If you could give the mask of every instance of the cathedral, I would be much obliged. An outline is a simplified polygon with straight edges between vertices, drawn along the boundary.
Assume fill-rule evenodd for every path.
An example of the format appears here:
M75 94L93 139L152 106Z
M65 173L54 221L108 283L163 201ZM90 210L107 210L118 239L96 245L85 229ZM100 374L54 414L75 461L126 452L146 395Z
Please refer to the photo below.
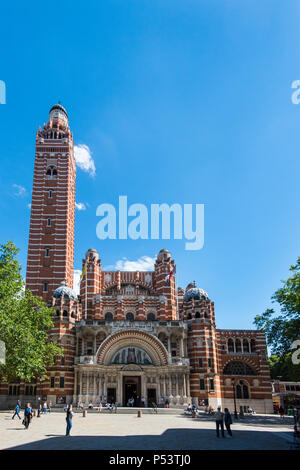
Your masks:
M75 198L76 169L73 146L73 136L70 130L68 114L62 105L56 104L50 110L48 122L37 129L26 282L26 287L52 307L54 327L49 332L49 340L57 342L64 350L64 356L55 358L55 364L49 368L48 377L45 381L36 380L29 384L20 381L12 384L2 384L0 392L0 405L14 404L17 399L34 403L38 397L60 407L64 403L97 404L101 401L126 406L134 398L134 405L158 406L183 407L190 403L205 405L246 411L249 406L259 413L273 413L272 394L265 336L262 331L248 330L221 330L216 327L214 303L205 291L192 282L184 289L175 285L176 267L170 252L164 248L157 255L153 272L103 271L99 253L93 247L87 250L82 261L82 272L79 296L73 289Z

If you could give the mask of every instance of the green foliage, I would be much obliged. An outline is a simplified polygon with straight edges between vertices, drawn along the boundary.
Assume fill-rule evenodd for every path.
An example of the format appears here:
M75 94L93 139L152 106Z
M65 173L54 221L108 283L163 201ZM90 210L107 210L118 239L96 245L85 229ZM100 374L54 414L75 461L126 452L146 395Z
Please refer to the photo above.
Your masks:
M269 359L270 366L270 370L272 379L278 379L280 376L280 380L285 381L283 380L290 381L300 381L300 365L293 364L291 359L292 353L290 352L283 355L271 355Z
M8 241L5 245L0 245L0 340L5 341L6 351L6 363L0 366L0 376L2 380L8 380L12 381L17 378L22 378L29 383L33 377L45 378L47 367L53 364L55 355L62 355L62 349L58 347L56 343L49 342L47 331L53 327L52 316L53 310L47 307L41 298L33 296L31 291L25 289L21 274L21 268L16 257L18 250L12 242Z
M272 377L282 376L282 380L300 380L300 367L292 363L291 357L292 353L292 342L300 338L300 256L296 264L291 266L290 270L292 274L286 281L283 281L283 286L275 292L271 298L274 303L278 303L280 307L280 315L275 315L274 309L267 309L263 314L255 316L254 323L258 329L265 331L266 335L267 343L271 350L272 354L270 358L271 373Z

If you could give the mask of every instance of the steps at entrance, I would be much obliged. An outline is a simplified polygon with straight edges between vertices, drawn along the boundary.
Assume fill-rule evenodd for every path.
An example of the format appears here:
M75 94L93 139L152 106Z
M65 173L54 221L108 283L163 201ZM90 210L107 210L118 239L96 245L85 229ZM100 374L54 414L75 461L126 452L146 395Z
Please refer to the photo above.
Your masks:
M139 409L144 414L150 414L155 415L156 413L153 408L125 407L117 407L117 414L130 414L137 415ZM179 415L184 413L184 409L178 408L157 408L157 414L164 415ZM87 409L87 414L111 414L115 414L115 409L111 412L103 408L102 409L101 413L96 409ZM52 408L50 412L63 412L63 408ZM78 408L73 408L73 412L82 414L82 410L76 409Z

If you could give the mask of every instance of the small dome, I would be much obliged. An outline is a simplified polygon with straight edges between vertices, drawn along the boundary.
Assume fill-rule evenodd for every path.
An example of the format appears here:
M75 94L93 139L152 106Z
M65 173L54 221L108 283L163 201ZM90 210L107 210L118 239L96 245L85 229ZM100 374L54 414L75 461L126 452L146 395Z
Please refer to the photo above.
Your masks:
M60 104L56 104L50 109L49 114L52 113L50 112L56 109L62 111L68 118L68 115L66 109Z
M200 299L208 300L209 298L207 292L200 288L196 287L195 283L190 283L187 287L184 296L184 301L187 302L193 299L196 300L202 300Z
M98 258L99 256L97 250L93 248L90 248L86 253L86 257L88 256L92 258L93 257L94 257Z
M69 287L65 281L63 281L59 286L53 293L53 297L56 298L61 298L70 299L76 301L77 299L77 295L75 291L71 288Z
M171 253L165 248L163 248L163 250L162 248L157 256L157 260L159 261L172 259L171 258Z

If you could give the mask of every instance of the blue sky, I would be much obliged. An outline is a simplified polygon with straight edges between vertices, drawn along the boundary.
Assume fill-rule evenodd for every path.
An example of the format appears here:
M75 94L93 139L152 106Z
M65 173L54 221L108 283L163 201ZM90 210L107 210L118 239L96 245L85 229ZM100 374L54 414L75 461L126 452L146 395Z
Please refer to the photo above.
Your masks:
M96 174L77 168L76 201L85 205L86 210L76 210L75 245L75 269L80 269L82 256L89 247L98 248L104 266L126 266L123 258L136 262L145 256L153 258L162 247L168 247L176 261L178 285L185 286L192 280L207 291L215 304L218 328L251 328L254 315L270 307L270 297L289 274L288 268L298 258L300 229L299 206L299 145L300 107L291 102L292 82L300 78L299 20L300 2L265 1L169 0L105 0L84 2L71 1L44 3L31 1L2 5L0 36L1 50L0 79L6 82L6 105L0 105L1 164L0 181L0 243L11 238L20 249L20 258L25 276L34 157L35 131L47 120L50 107L60 99L68 111L75 144L88 146ZM99 240L96 236L96 207L102 203L117 204L119 195L128 195L128 203L180 203L205 203L205 245L201 251L186 251L182 240Z

